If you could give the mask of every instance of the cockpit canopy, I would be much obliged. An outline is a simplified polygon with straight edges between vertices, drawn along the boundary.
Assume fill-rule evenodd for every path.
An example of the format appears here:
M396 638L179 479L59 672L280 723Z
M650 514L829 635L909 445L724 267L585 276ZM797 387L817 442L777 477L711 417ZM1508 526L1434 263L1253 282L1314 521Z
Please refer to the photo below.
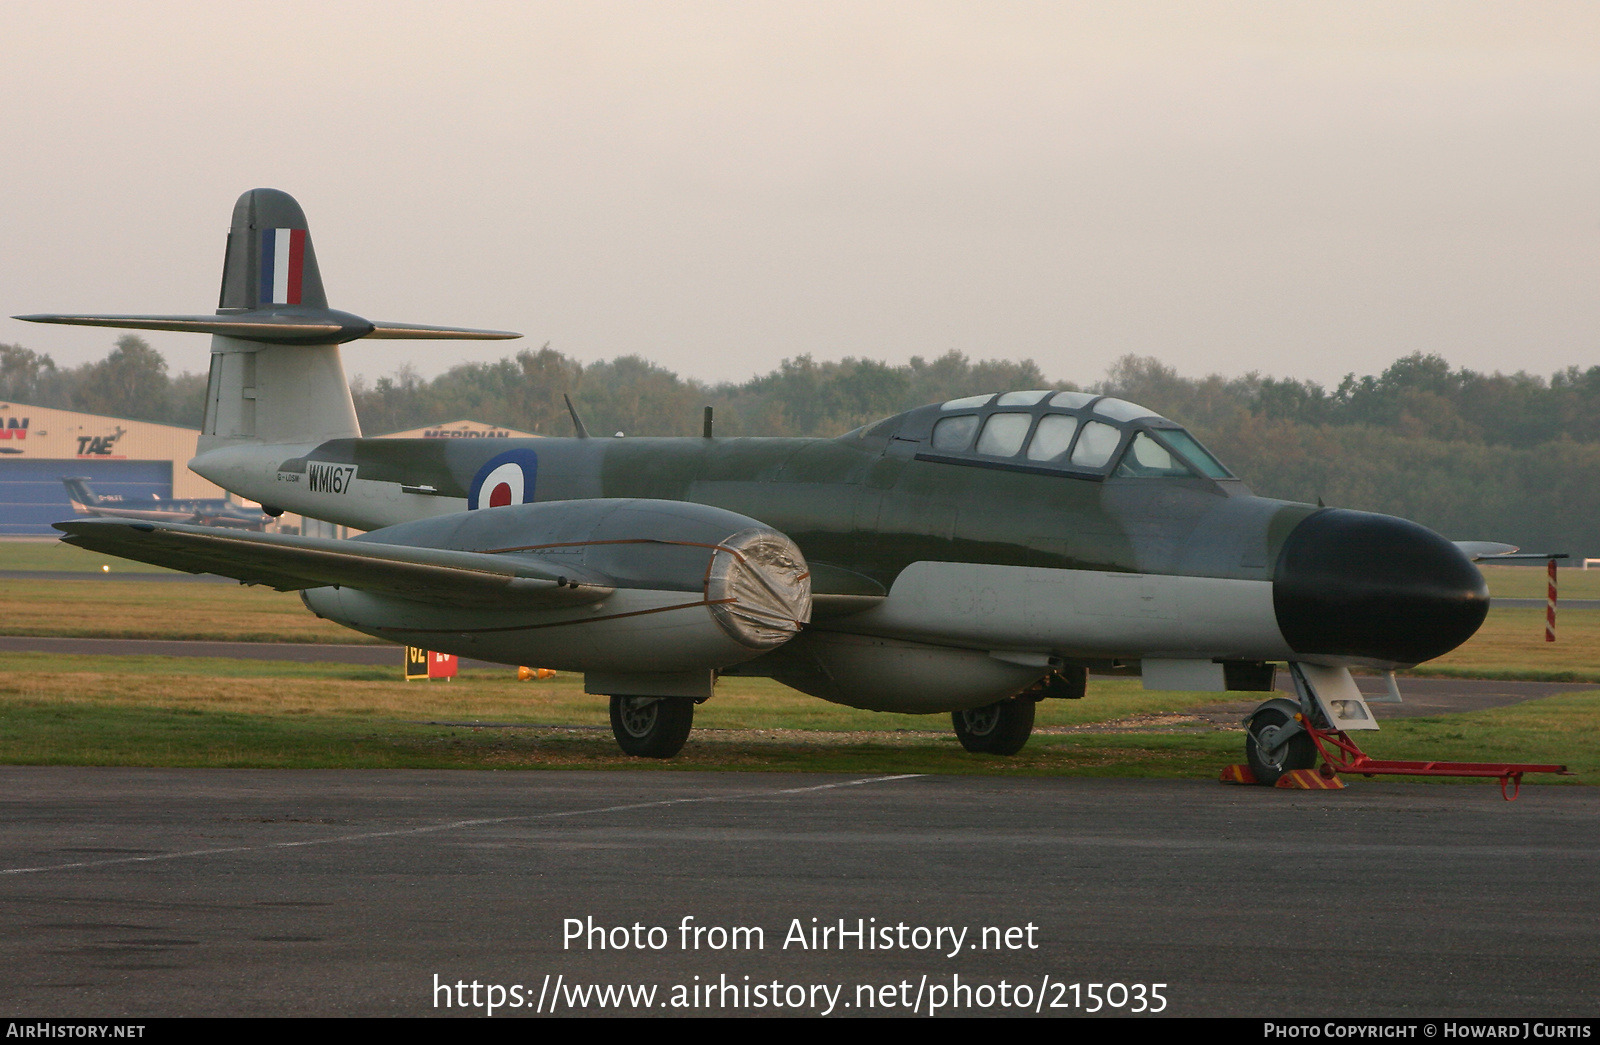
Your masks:
M917 443L918 459L1071 475L1082 478L1203 478L1226 480L1235 478L1191 435L1180 426L1135 403L1091 393L1045 389L973 396L919 408L857 430L846 437L872 442Z

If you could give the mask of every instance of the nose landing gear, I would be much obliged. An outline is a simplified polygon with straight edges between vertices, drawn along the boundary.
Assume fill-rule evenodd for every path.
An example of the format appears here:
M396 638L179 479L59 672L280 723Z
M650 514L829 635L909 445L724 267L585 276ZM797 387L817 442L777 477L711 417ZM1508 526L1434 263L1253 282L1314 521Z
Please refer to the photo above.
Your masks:
M1251 773L1258 783L1269 786L1276 784L1279 778L1294 770L1314 768L1318 752L1315 743L1298 720L1300 707L1288 699L1273 699L1259 706L1246 721L1246 754Z
M1293 771L1313 769L1319 756L1324 760L1319 776L1337 785L1337 774L1474 777L1499 778L1503 795L1508 801L1516 799L1524 773L1571 775L1563 765L1374 759L1361 750L1349 734L1351 730L1373 730L1377 727L1346 668L1330 669L1291 663L1290 667L1300 696L1299 702L1280 697L1263 703L1245 721L1247 767L1233 766L1223 772L1223 781L1284 787L1292 781L1282 779Z

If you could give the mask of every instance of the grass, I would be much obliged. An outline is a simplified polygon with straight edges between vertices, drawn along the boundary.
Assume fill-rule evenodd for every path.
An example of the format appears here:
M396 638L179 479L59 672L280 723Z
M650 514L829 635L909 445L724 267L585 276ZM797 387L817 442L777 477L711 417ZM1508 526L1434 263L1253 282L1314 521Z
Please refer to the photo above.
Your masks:
M398 671L336 665L156 657L114 658L0 655L0 762L20 764L123 765L206 767L501 768L717 768L824 771L1061 773L1187 775L1212 773L1239 737L1199 724L1170 735L1042 733L1018 759L1001 759L964 753L949 729L949 717L878 714L827 704L765 679L729 679L697 714L697 733L684 755L667 763L623 757L610 737L606 698L583 694L578 676L521 684L508 672L468 671L453 682L395 682ZM1100 722L1170 713L1195 703L1192 694L1143 692L1135 680L1111 680L1084 701L1050 701L1040 706L1039 729L1066 730Z
M1390 721L1377 733L1359 738L1362 747L1375 758L1459 761L1504 761L1565 764L1578 775L1575 783L1592 783L1600 778L1600 748L1592 741L1600 724L1600 691L1566 693L1491 710ZM1526 778L1550 782L1563 778Z
M1489 585L1492 598L1530 598L1545 599L1547 592L1546 566L1488 566L1480 564L1480 570ZM1558 598L1600 599L1600 569L1581 570L1575 567L1558 568Z
M227 584L87 580L0 580L0 603L8 608L0 624L0 634L13 635L320 643L376 643L373 639L313 616L301 602L298 593Z
M517 682L511 668L466 670L453 682L403 682L398 651L393 668L216 658L67 656L41 653L0 653L0 704L41 700L60 706L162 707L190 712L294 717L303 715L398 722L433 720L546 724L610 728L605 698L583 693L581 675L563 674L543 682ZM727 679L719 685L716 699L698 709L696 726L730 730L800 730L836 732L948 731L949 716L876 713L830 704L766 679ZM1040 729L1067 729L1129 717L1169 714L1195 705L1195 694L1143 692L1137 679L1095 680L1092 699L1041 703L1036 723Z
M114 658L0 654L0 763L190 767L554 769L561 768L703 769L1210 778L1224 765L1241 759L1242 735L1184 714L1208 699L1185 693L1146 693L1135 679L1095 680L1083 701L1047 701L1039 706L1038 730L1020 755L1010 758L967 754L950 733L948 716L881 715L827 704L764 679L729 679L697 713L696 730L682 756L667 762L626 758L610 738L605 699L583 694L577 676L519 684L508 671L468 671L454 682L400 683L395 670L321 664L155 657ZM1394 721L1361 741L1374 757L1566 762L1590 780L1600 771L1600 758L1589 739L1600 726L1599 692L1564 695L1486 712Z
M1544 609L1530 607L1492 607L1486 622L1471 640L1446 655L1419 666L1411 674L1456 677L1522 679L1550 681L1600 682L1600 610L1586 609L1558 610L1556 643L1545 643Z
M0 571L78 571L88 573L102 573L102 566L109 566L112 573L175 573L166 568L86 550L51 539L37 540L0 540Z

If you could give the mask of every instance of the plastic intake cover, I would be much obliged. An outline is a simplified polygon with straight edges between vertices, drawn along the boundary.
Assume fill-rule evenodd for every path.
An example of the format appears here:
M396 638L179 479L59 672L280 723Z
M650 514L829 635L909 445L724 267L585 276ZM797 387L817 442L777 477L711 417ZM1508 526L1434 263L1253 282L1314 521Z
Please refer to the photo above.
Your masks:
M719 543L709 564L705 593L714 618L731 638L750 648L763 650L777 647L792 638L811 617L811 593L809 569L800 550L787 536L765 527L753 527L736 533Z

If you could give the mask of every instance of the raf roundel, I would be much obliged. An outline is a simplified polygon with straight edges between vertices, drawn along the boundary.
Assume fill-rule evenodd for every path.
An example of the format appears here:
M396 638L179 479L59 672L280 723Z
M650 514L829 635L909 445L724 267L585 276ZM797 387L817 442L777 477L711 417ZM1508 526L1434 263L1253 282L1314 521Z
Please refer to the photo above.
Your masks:
M538 462L536 454L532 450L518 449L507 451L495 456L479 469L469 489L468 510L529 503L534 500Z

